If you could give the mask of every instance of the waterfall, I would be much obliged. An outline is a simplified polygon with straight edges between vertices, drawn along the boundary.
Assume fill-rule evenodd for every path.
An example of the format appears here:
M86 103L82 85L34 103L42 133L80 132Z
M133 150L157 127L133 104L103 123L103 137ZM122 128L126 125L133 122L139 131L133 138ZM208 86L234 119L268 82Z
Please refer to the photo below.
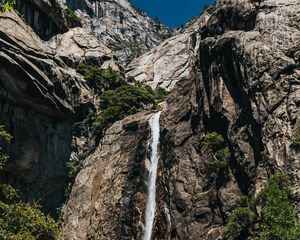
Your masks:
M156 181L158 162L159 156L158 149L160 133L160 122L159 124L160 116L160 112L157 112L150 118L149 123L151 131L151 143L150 141L151 155L150 159L151 161L151 165L149 170L148 187L148 198L146 210L145 223L145 227L144 240L151 240L152 231L155 214L156 202Z

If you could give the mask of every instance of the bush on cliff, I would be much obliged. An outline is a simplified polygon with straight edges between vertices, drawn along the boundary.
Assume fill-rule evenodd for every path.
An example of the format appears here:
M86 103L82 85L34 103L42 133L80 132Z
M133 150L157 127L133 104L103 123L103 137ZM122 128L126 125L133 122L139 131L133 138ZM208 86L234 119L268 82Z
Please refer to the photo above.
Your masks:
M144 108L144 106L151 104L155 107L155 93L148 87L140 87L128 84L120 87L114 90L109 90L100 95L100 106L101 112L96 118L92 126L95 133L101 133L103 130L114 122L123 118L128 115L134 114Z
M151 106L155 108L157 103L163 101L169 92L158 86L154 91L150 87L136 81L134 77L129 76L127 79L111 69L103 70L96 66L81 63L77 67L76 71L84 76L85 79L92 88L94 88L99 98L99 114L95 115L91 115L93 123L92 128L95 135L101 135L105 129L115 122L124 118L125 116L135 114L143 109L147 106Z
M76 24L74 25L81 26L82 28L82 23L80 18L77 16L75 12L68 8L65 8L64 11L65 15L66 13L67 18L68 18L74 22Z
M159 101L164 101L167 96L169 93L168 91L161 87L157 87L155 90L156 100Z
M300 147L300 132L298 133L292 138L291 145L294 149L295 148L299 149Z
M103 70L96 66L91 65L87 65L82 63L77 66L76 71L84 76L84 78L90 86L96 90L96 93L100 94L105 91L108 90L112 90L122 86L126 84L125 78L121 76L116 72L110 69L108 70Z
M277 173L269 179L265 187L258 196L256 200L258 204L260 204L262 208L261 212L260 227L260 234L259 239L262 240L276 239L277 240L300 240L300 227L299 220L296 215L291 196L290 186L290 182L289 177L285 174L281 173Z
M255 199L247 201L252 203L240 206L232 212L228 223L225 228L225 231L227 235L227 239L246 239L249 234L255 235L252 231L254 224L258 223L259 230L257 236L259 240L300 240L300 223L293 206L293 202L290 191L290 181L288 175L281 173L277 173L270 178L262 190ZM255 209L259 207L262 210L259 216Z
M242 238L248 234L254 222L255 218L255 213L248 207L239 207L236 209L231 213L230 220L226 226L225 231L229 232L230 236L228 239L231 240L238 239Z
M212 172L219 173L227 170L229 166L229 162L231 154L229 149L226 145L223 136L216 132L208 132L204 137L202 141L203 145L207 148L211 149L214 159L210 164L211 165L207 168Z
M16 0L0 0L0 14L4 12L6 9L10 11L12 10L16 2Z
M10 134L8 134L7 130L6 132L3 125L0 125L0 143L10 143L10 142L12 138ZM3 148L0 144L0 170L2 170L6 163L8 159L8 155L4 153Z

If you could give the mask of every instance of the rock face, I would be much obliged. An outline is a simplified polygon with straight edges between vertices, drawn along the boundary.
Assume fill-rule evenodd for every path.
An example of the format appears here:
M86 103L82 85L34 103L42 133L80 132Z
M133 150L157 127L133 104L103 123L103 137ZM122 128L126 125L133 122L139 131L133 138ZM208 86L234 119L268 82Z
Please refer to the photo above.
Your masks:
M300 132L299 112L300 94L300 5L298 0L220 0L175 35L135 60L127 67L127 74L153 87L161 86L171 91L164 105L161 116L160 157L157 179L157 202L152 239L221 239L224 227L232 210L236 207L235 199L242 195L253 196L258 193L269 176L278 170L292 175L296 209L300 213L299 166L299 151L291 146L292 139ZM82 168L79 172L63 209L63 228L66 239L141 239L144 231L144 221L147 196L147 184L149 153L149 112L142 112L115 123L106 132L98 145L93 144L89 134L88 111L95 111L95 95L84 79L74 69L79 62L93 63L105 68L111 66L121 72L123 68L104 43L137 39L144 51L159 43L165 30L158 31L147 17L140 15L125 1L94 1L83 0L65 2L81 16L86 29L76 28L63 30L57 34L60 25L54 21L49 25L56 26L49 36L55 34L48 42L41 41L37 34L40 28L28 26L13 12L0 15L0 120L14 136L14 140L8 149L11 159L1 180L17 185L26 200L42 198L46 210L52 211L63 202L67 181L66 162L79 157L83 150L89 148L88 156L82 160ZM228 169L223 173L211 171L209 167L214 157L212 152L202 144L205 133L214 131L222 135L231 155ZM38 10L42 1L31 1ZM44 12L51 22L52 17ZM26 9L32 9L29 3Z
M131 62L126 69L126 75L135 77L135 79L152 87L153 89L159 86L164 88L169 91L173 89L176 83L181 80L186 79L191 77L195 65L197 52L199 48L199 39L196 33L200 27L204 25L210 15L209 13L205 13L198 19L189 24L177 34L172 37L167 39L156 47Z
M60 5L57 1L53 0L48 1L46 0L16 0L16 8L22 16L27 22L35 31L42 39L47 40L60 32L67 32L68 28L72 23L68 17L64 12Z
M152 48L159 43L165 38L170 35L170 30L157 21L153 20L144 13L138 10L133 8L127 0L103 0L99 1L91 0L64 0L62 2L74 11L78 10L77 12L83 19L85 25L90 26L92 34L96 36L112 49L121 62L126 64L134 57L136 57L148 50Z
M18 187L22 196L28 200L40 199L46 211L56 214L56 209L63 203L68 176L66 165L72 155L79 153L78 140L88 142L88 132L86 126L86 121L88 113L95 110L93 92L82 78L74 69L68 67L65 63L73 62L74 58L63 57L60 51L45 44L27 24L14 12L6 12L0 16L0 43L1 47L0 58L0 89L1 107L0 120L7 128L14 138L8 150L10 154L10 159L5 172L1 179ZM109 55L105 55L107 51L98 51L94 48L94 58L102 59L102 63L113 58ZM88 57L88 51L76 57Z
M159 86L171 91L177 82L185 78L189 78L193 69L196 60L194 51L196 42L196 37L194 33L183 33L166 40L154 49L146 53L139 58L133 61L127 68L127 75L135 77L135 79L148 85L154 89Z
M145 181L145 162L147 155L147 146L149 131L147 122L150 115L141 113L116 123L107 131L98 148L83 162L83 168L78 175L75 182L67 204L64 209L64 217L63 215L65 239L117 239L121 238L125 239L129 238L140 239L143 232L143 224L142 217L145 211L146 202L145 199L146 190Z
M168 100L167 111L163 113L162 147L164 165L162 169L163 181L167 183L166 199L171 213L171 229L169 237L173 239L219 239L221 235L220 229L235 206L235 199L241 195L252 196L258 192L268 177L276 171L283 171L292 175L296 184L299 180L298 152L291 147L291 140L299 131L299 109L297 105L299 94L299 45L299 24L300 10L298 1L260 1L219 1L215 6L211 16L206 24L201 30L201 39L197 65L194 76L189 80L179 82ZM210 174L207 165L214 160L202 146L201 139L207 131L216 131L222 134L230 148L231 156L229 172L224 176ZM295 193L299 189L295 184Z
M280 1L235 1L220 1L208 9L199 33L183 33L170 39L169 43L180 43L175 39L188 39L192 34L199 44L190 45L190 56L194 56L189 73L178 81L167 100L167 104L162 114L161 149L161 159L157 183L158 191L156 216L153 232L153 239L221 239L222 229L232 211L236 206L235 199L242 195L253 196L259 191L269 176L277 171L283 171L292 175L295 183L294 194L298 197L299 166L296 159L299 159L299 152L291 147L291 140L299 131L299 110L298 106L299 88L299 3L295 1L284 2ZM135 73L137 78L155 87L157 83L167 88L173 84L151 80L151 75L160 74L159 68L167 70L162 74L173 74L173 60L165 60L155 66L154 62L164 59L174 46L165 42L132 63L130 72ZM211 152L203 146L202 139L206 132L215 131L222 134L229 147L231 155L229 168L226 174L211 173L208 167L213 160ZM121 235L112 235L108 233L105 237L97 234L103 227L99 225L95 228L94 221L98 224L100 219L90 218L94 234L89 237L96 239L136 239L136 235L127 230L128 236L116 231L112 232ZM105 213L108 207L102 204L96 205L94 211ZM151 69L145 75L141 69ZM132 197L135 206L139 201ZM118 204L113 202L114 206L120 206L122 201ZM133 182L127 180L127 186ZM106 214L98 214L99 218ZM109 164L110 171L114 168ZM106 183L101 186L106 189ZM106 224L110 217L106 217ZM100 195L106 199L105 194ZM196 49L196 54L191 53ZM298 199L296 205L300 205ZM119 220L119 226L123 224Z

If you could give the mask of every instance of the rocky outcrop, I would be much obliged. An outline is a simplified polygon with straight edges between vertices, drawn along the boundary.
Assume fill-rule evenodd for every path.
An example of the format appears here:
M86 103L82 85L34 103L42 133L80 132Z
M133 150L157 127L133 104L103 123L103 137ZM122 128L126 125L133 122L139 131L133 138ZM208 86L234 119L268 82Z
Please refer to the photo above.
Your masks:
M163 108L161 117L160 158L157 180L157 202L152 239L205 239L216 240L222 238L223 228L236 205L235 199L242 195L253 196L258 193L269 176L277 171L284 171L293 177L293 193L298 214L300 209L299 176L299 151L290 145L293 139L300 131L299 117L300 75L299 21L300 17L298 0L220 0L175 35L131 63L126 73L153 87L160 86L171 91ZM106 131L98 146L93 143L89 131L88 113L95 110L95 95L86 82L74 69L79 62L93 63L103 68L112 67L121 72L121 67L104 43L111 41L115 44L136 38L143 52L163 40L161 34L148 17L139 14L125 1L67 1L67 5L82 16L85 29L75 28L52 37L51 41L43 42L35 33L39 28L32 28L13 12L0 15L0 122L5 124L14 137L12 144L6 149L11 157L1 180L18 186L24 199L32 200L41 198L46 210L51 212L63 202L67 181L66 162L79 159L82 152L87 149L82 165L63 209L63 228L66 239L141 239L144 231L144 217L146 205L149 152L148 142L149 138L148 120L151 114L147 112L142 112L115 123ZM231 154L227 171L211 171L209 167L214 160L213 152L202 143L205 133L213 131L222 135ZM127 50L122 49L121 60L126 62ZM59 23L52 22L59 30Z
M83 168L77 176L70 195L69 200L64 209L64 213L63 217L64 225L65 239L79 240L88 239L141 239L143 232L143 217L146 207L146 187L145 182L146 170L145 163L147 156L147 146L149 135L148 123L149 113L142 113L129 117L112 125L106 132L98 148L83 162Z
M112 51L108 47L103 44L93 35L88 32L82 28L72 28L67 32L63 34L59 34L54 37L48 42L48 46L49 46L54 50L56 55L64 61L64 63L70 67L75 68L80 63L85 62L86 64L98 66L102 68L109 68L105 65L111 66L115 71L121 71L122 67L117 63L116 58L112 55Z
M160 23L152 19L142 12L133 8L127 0L115 1L108 1L80 0L76 1L72 0L64 0L63 3L78 14L83 20L85 27L89 26L93 35L97 36L102 41L111 48L122 63L128 63L132 58L136 57L149 50L159 43L165 38L170 35L170 31Z
M150 86L154 89L159 86L171 91L177 82L185 78L189 78L190 76L196 60L194 51L196 42L196 34L184 33L166 40L154 49L146 53L139 58L135 60L128 66L126 75L134 77L137 80Z
M230 1L219 1L197 20L190 24L190 30L183 31L131 63L127 73L155 88L158 85L172 90L162 113L161 129L161 156L157 184L157 206L153 232L153 239L221 239L224 226L236 204L235 200L241 195L252 196L258 193L269 176L277 171L284 171L293 176L293 182L297 183L299 178L298 151L291 147L291 141L299 131L298 109L299 83L299 10L297 2L234 0ZM141 235L136 234L143 228L143 215L141 210L145 204L145 192L141 190L140 195L125 195L139 213L137 220L142 225L138 225L131 219L123 222L107 214L108 209L117 209L117 215L122 212L122 199L115 187L129 186L133 185L137 188L145 187L144 182L137 182L128 178L119 182L120 174L111 185L114 195L107 187L113 173L120 170L116 162L104 163L110 159L116 159L130 152L136 156L136 149L118 152L121 144L127 143L131 133L118 133L115 129L124 123L119 122L107 132L102 147L98 153L98 163L89 165L79 175L66 209L66 231L82 234L93 239L139 239ZM229 147L231 156L228 169L224 172L210 172L209 167L214 160L212 152L204 146L202 139L206 133L213 131L220 133ZM80 190L88 193L85 198L92 199L86 202L87 206L80 206L79 214L71 212L76 203L82 201ZM91 174L84 174L86 170L94 171L92 165L102 169L100 181L93 172L85 190L85 178ZM117 146L117 152L106 150L107 141L111 136L117 141L110 146ZM138 172L145 167L135 164L137 159L125 157L127 165L131 163ZM299 209L298 188L295 183L294 188L297 209ZM93 199L92 188L97 185L98 197ZM176 79L184 69L185 63L189 67L187 73ZM107 182L104 169L106 165L109 176ZM200 30L197 34L195 26L198 22ZM116 230L125 226L126 232ZM89 222L84 220L85 212L88 216ZM108 205L106 192L111 197ZM129 222L135 231L127 227ZM82 216L78 222L77 215ZM92 158L86 161L92 163Z
M66 165L71 156L76 158L77 154L83 150L89 140L87 116L90 111L95 111L93 91L88 86L82 76L78 75L74 69L69 67L66 63L72 62L74 58L63 57L61 52L56 51L61 48L63 40L58 48L52 48L43 42L35 33L14 11L6 12L0 16L0 93L1 105L0 120L12 135L14 139L8 150L10 154L10 160L1 179L18 187L23 198L27 200L40 200L46 211L56 214L56 210L64 201L68 178L68 173ZM105 55L108 51L103 52L96 48L93 53L95 58L101 59L102 63L113 58L109 55ZM88 50L85 53L74 57L88 57Z
M22 18L27 21L28 25L30 25L35 31L42 39L47 40L53 36L61 32L66 32L69 27L80 26L66 15L61 6L56 0L52 0L48 1L44 0L17 0L15 6Z
M296 53L299 40L299 3L295 1L263 1L259 2L249 1L220 1L215 6L215 10L205 26L201 29L201 41L198 56L198 63L194 76L189 80L181 81L168 99L167 111L163 113L162 147L164 164L161 170L167 190L165 196L171 215L171 230L169 236L173 239L219 239L222 234L221 228L227 221L231 211L235 208L235 199L241 195L252 196L258 192L268 177L276 171L283 171L292 175L295 183L299 182L299 166L296 160L300 153L291 147L291 140L299 131L299 109L297 105L299 94L299 57ZM231 156L229 169L226 175L210 174L207 167L214 158L202 147L201 140L207 131L216 131L222 134L230 148ZM294 189L296 197L298 188L296 183Z
M210 15L208 11L198 19L187 24L187 26L172 37L167 39L156 47L131 62L126 69L126 74L129 76L133 76L137 80L150 86L154 89L159 86L164 88L169 91L173 89L176 83L184 79L188 79L192 76L196 60L197 53L199 48L199 37L197 34L198 29L202 26L204 26Z

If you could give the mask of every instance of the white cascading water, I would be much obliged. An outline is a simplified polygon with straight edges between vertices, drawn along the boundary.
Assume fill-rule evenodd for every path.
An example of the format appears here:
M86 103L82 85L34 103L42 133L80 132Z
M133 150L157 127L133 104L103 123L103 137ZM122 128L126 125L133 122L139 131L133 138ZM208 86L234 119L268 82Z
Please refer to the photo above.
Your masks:
M158 149L160 133L160 112L157 112L150 118L149 123L151 131L151 145L150 143L151 151L151 155L150 159L151 161L151 165L149 170L148 189L148 198L146 210L145 223L145 227L144 240L151 240L152 231L155 214L156 202L156 181L158 162L159 156Z

